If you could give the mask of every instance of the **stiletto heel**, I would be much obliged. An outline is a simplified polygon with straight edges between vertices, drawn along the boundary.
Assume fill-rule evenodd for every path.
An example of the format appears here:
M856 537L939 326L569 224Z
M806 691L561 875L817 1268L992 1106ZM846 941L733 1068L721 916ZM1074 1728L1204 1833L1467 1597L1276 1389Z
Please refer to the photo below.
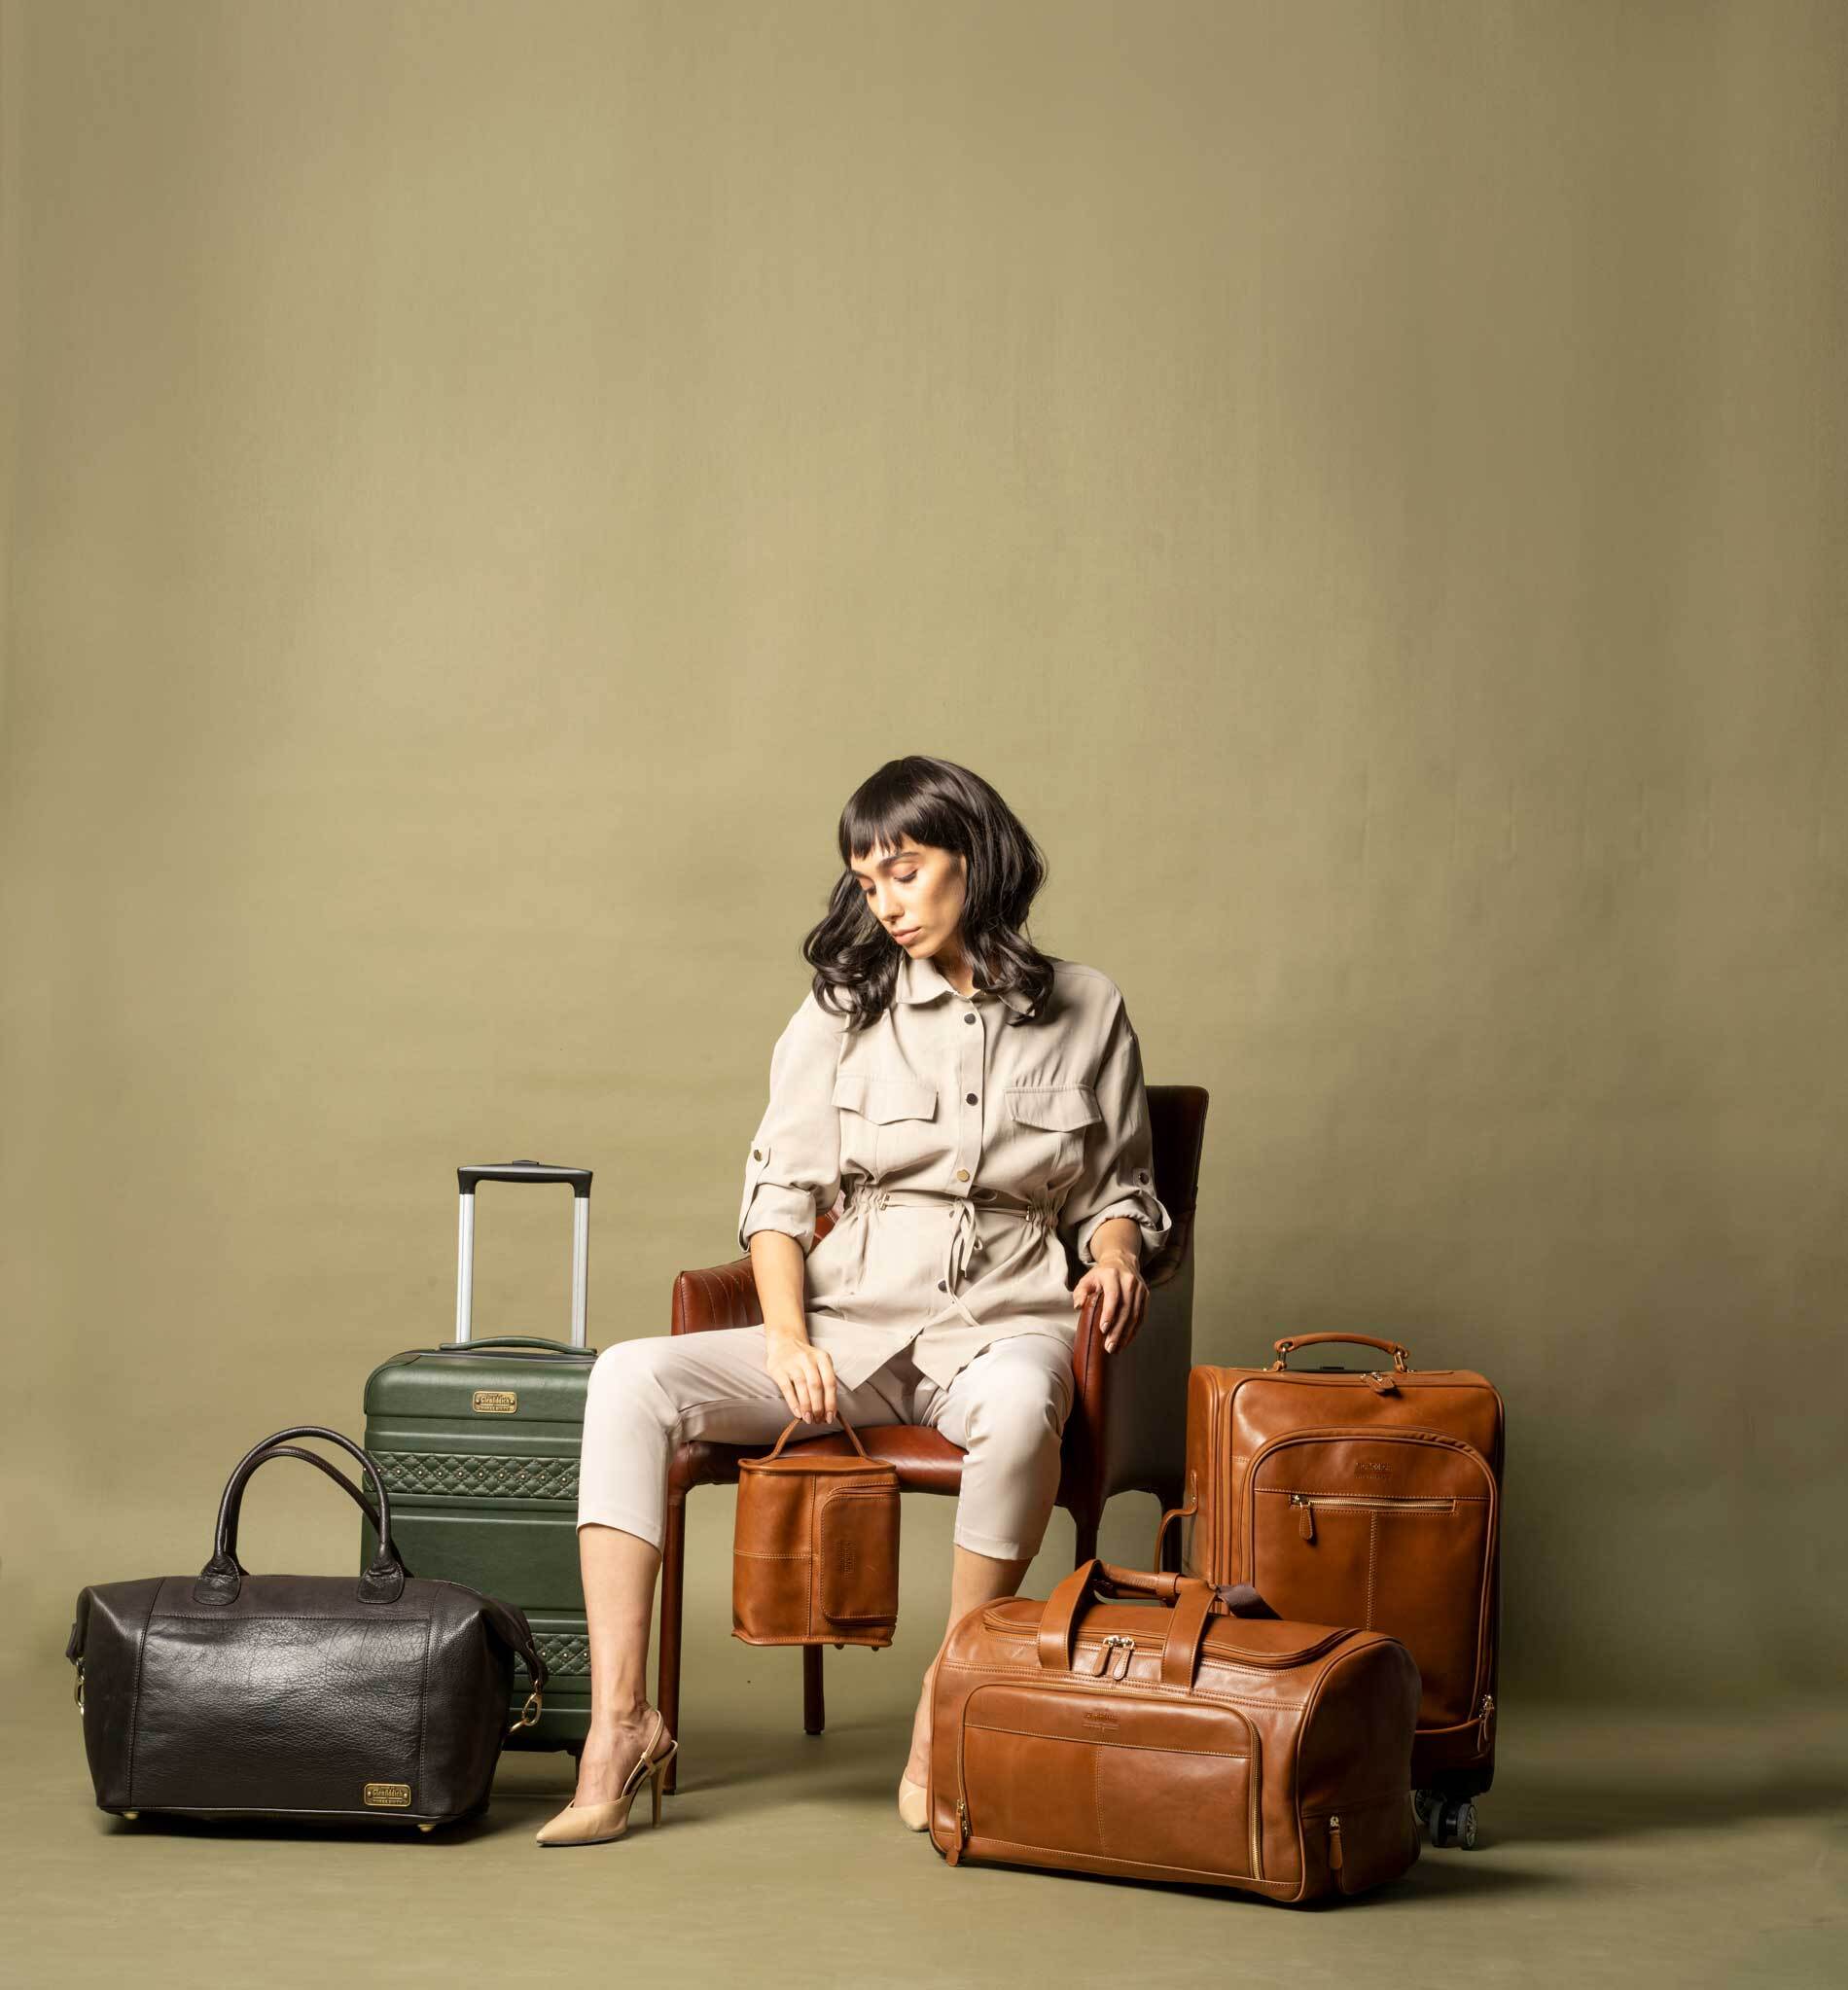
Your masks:
M536 1833L536 1841L542 1845L589 1844L612 1840L625 1834L631 1803L645 1781L652 1785L652 1823L659 1827L665 1769L677 1751L677 1739L667 1735L664 1721L657 1709L654 1729L636 1763L632 1766L616 1799L580 1808L574 1800Z

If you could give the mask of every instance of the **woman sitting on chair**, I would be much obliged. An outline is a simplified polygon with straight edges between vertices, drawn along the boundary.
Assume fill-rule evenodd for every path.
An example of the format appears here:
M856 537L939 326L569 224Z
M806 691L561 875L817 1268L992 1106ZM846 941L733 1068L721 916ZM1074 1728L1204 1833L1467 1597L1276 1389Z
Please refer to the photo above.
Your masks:
M541 1844L588 1843L622 1835L633 1795L652 1777L657 1791L676 1745L643 1693L671 1450L684 1439L767 1443L795 1417L798 1440L851 1423L929 1425L965 1452L954 1529L949 1627L981 1603L1013 1594L1039 1546L1058 1490L1062 1432L1073 1399L1077 1309L1096 1291L1106 1350L1126 1345L1145 1317L1144 1254L1160 1250L1171 1223L1153 1187L1151 1131L1137 1038L1117 985L1098 970L1040 953L1024 935L1046 865L1022 825L987 782L951 762L918 756L888 762L851 796L839 823L842 867L827 915L803 942L814 983L773 1048L768 1104L746 1154L738 1240L751 1256L764 1325L618 1342L599 1356L589 1378L577 1525L590 1645L592 1711L573 1802L538 1833ZM905 1823L925 1830L934 1657L924 1677L898 1798ZM1086 1269L1068 1290L1065 1235ZM843 1204L818 1244L818 1216Z

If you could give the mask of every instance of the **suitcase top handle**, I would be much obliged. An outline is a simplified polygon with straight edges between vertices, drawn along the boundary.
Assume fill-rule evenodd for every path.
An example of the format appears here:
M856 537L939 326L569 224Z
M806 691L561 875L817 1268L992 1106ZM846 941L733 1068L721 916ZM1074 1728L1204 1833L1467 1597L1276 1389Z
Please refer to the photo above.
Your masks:
M1300 1347L1329 1342L1343 1342L1373 1347L1392 1355L1394 1370L1403 1373L1410 1369L1409 1351L1400 1343L1355 1333L1322 1332L1282 1338L1273 1343L1277 1358L1271 1366L1272 1371L1286 1370L1288 1354Z

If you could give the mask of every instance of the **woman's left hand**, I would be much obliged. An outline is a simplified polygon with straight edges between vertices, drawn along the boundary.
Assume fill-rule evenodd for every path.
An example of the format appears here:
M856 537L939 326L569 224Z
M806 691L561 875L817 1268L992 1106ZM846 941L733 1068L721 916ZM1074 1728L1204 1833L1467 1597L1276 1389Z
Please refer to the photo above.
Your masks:
M1143 1321L1149 1289L1135 1259L1128 1254L1112 1252L1100 1256L1072 1288L1073 1305L1081 1309L1093 1291L1101 1296L1098 1323L1106 1352L1112 1352L1133 1339Z

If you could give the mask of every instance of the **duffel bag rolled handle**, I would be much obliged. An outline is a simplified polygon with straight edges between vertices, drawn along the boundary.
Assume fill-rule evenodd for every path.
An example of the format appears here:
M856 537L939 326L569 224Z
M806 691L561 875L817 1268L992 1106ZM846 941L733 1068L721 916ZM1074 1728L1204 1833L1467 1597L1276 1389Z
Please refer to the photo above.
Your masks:
M1277 1339L1273 1344L1277 1358L1270 1367L1272 1371L1286 1370L1288 1354L1298 1348L1328 1342L1343 1342L1373 1347L1391 1355L1395 1371L1403 1373L1410 1369L1409 1351L1403 1345L1393 1341L1356 1333L1319 1332Z
M244 1573L236 1555L236 1539L244 1486L252 1474L271 1455L311 1455L291 1450L287 1440L306 1437L317 1438L341 1447L361 1465L376 1495L376 1514L370 1513L378 1537L378 1553L357 1582L356 1597L365 1604L391 1604L401 1597L407 1574L392 1546L390 1506L383 1480L372 1456L346 1437L327 1427L304 1425L280 1430L251 1448L233 1470L224 1489L217 1517L214 1553L201 1572L193 1591L196 1603L228 1606L238 1598ZM342 1476L324 1466L337 1479Z
M1172 1606L1170 1614L1149 1614L1162 1628L1161 1681L1164 1685L1186 1688L1192 1685L1207 1622L1215 1615L1274 1617L1275 1614L1249 1585L1215 1585L1202 1580L1167 1572L1134 1570L1091 1559L1083 1563L1056 1585L1043 1615L1038 1639L1038 1656L1044 1670L1071 1671L1073 1642L1081 1614L1099 1589L1154 1597Z
M1194 1653L1215 1595L1211 1583L1167 1572L1137 1571L1103 1562L1093 1557L1080 1564L1056 1585L1043 1612L1037 1642L1039 1661L1044 1669L1062 1672L1071 1671L1073 1645L1080 1616L1099 1589L1108 1588L1121 1593L1150 1596L1176 1606L1176 1618L1159 1617L1171 1648L1177 1631L1185 1635L1187 1622L1197 1614L1192 1639Z

